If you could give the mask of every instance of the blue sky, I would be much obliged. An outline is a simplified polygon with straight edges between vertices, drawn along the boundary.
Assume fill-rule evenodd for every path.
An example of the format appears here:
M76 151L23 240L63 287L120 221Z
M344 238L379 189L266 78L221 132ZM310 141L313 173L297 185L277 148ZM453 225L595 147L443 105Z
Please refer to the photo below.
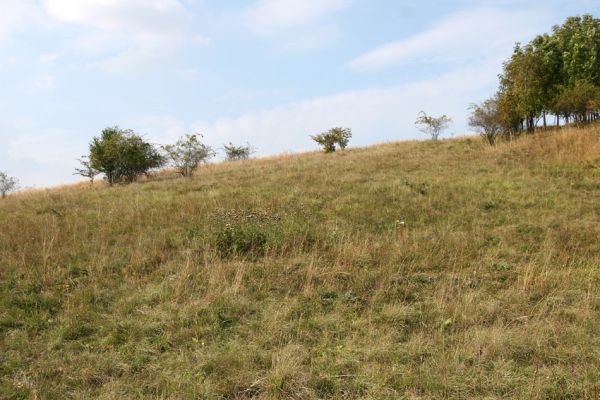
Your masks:
M202 132L207 142L217 148L228 142L253 144L258 156L316 149L308 136L337 125L353 128L352 146L395 140L424 137L414 127L415 118L420 109L432 114L446 113L455 120L446 136L467 133L468 104L482 100L495 91L502 61L509 56L515 41L525 42L571 15L590 13L600 17L600 0L540 1L501 1L443 0L437 1L355 0L0 0L0 169L19 179L24 187L43 187L79 180L72 174L78 157L86 153L89 140L107 126L132 128L157 144L171 143L185 133Z

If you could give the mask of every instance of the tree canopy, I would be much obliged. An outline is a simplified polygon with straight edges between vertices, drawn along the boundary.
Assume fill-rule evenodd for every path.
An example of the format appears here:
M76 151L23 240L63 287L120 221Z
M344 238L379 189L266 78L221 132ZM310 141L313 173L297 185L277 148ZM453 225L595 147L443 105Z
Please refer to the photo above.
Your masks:
M600 106L600 20L588 15L568 17L562 25L554 26L550 34L539 35L526 45L516 44L511 58L504 63L498 92L494 98L498 121L504 132L514 134L524 131L531 132L542 122L543 126L547 126L547 115L555 115L557 125L561 121L583 123L598 119Z
M164 159L155 147L133 131L128 129L123 130L116 126L104 129L99 137L94 137L90 144L89 167L104 174L109 184L134 182L139 176L147 173L151 170L164 165Z

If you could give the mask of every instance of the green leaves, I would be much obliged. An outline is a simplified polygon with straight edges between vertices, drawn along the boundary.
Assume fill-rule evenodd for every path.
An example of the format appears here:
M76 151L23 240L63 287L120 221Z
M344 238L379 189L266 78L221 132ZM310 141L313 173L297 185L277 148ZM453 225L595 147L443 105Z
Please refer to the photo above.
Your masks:
M317 135L311 136L313 140L322 146L325 153L330 153L336 151L336 144L342 151L346 148L352 135L351 129L339 127L335 127L326 132Z
M248 159L253 152L253 148L248 144L244 146L237 146L230 142L228 145L224 145L223 148L225 152L227 161L235 161L244 160Z
M162 146L166 154L171 163L178 171L183 176L191 176L201 163L206 161L215 155L213 149L209 146L202 143L198 140L198 135L194 134L189 134L183 137L182 137L173 145Z
M542 118L546 127L546 114L551 113L557 116L557 124L562 116L568 124L572 118L576 122L585 122L597 119L600 102L599 98L600 74L600 20L587 15L568 18L562 25L554 27L552 34L539 35L525 46L516 45L512 56L504 65L503 72L500 76L500 88L497 96L498 114L503 130L513 133L525 130L532 132L536 127L539 119Z
M139 175L148 173L151 169L158 168L164 164L164 159L155 147L131 130L123 130L115 126L103 130L100 137L94 137L90 144L89 167L94 170L104 173L109 184L120 183L130 183L135 181Z

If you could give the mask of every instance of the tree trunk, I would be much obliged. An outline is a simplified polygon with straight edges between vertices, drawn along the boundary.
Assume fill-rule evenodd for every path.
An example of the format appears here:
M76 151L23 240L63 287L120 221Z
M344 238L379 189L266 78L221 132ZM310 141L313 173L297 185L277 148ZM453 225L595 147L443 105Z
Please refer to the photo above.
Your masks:
M547 128L546 112L544 110L543 115L543 127L545 131Z

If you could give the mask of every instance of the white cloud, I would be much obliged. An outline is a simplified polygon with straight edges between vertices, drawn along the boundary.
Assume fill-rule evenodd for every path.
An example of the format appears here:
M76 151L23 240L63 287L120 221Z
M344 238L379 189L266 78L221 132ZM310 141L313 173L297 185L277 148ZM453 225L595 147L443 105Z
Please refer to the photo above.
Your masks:
M247 23L254 32L261 34L272 34L285 29L302 27L310 24L316 20L326 15L344 8L349 5L350 0L260 0L249 9L248 9L245 16Z
M35 129L37 133L34 135L27 133L16 134L10 141L8 147L8 156L14 160L30 160L42 165L52 165L63 164L66 162L72 163L73 152L64 144L69 143L67 135L63 131L57 130L43 132L39 132L39 129Z
M67 41L67 46L71 51L97 59L91 65L102 67L109 72L122 72L139 71L141 67L160 65L175 58L177 52L186 46L208 44L208 39L192 31L192 16L179 0L42 0L43 7L52 19L63 24L68 23L80 26L82 30L79 35Z
M546 18L541 17L544 13L538 10L535 14L526 10L520 10L516 12L509 12L497 9L477 9L457 13L444 18L430 29L402 40L386 44L368 52L356 58L349 63L350 68L361 70L379 69L393 65L398 65L410 63L427 63L435 62L445 63L457 61L468 61L490 56L506 55L512 48L516 41L528 40L532 36L549 28L545 24Z
M125 31L138 36L161 34L168 34L174 27L178 34L181 28L180 24L188 18L188 13L182 4L176 0L41 0L50 16L60 21L93 26L104 30L119 31Z
M34 0L1 0L0 9L1 7L0 18L0 43L1 43L9 38L15 33L30 27L30 25L34 25L40 18L39 8Z
M417 113L422 109L434 115L445 113L453 117L460 129L464 129L467 105L488 95L496 84L496 77L499 67L497 63L487 62L456 70L434 79L395 87L343 92L338 94L290 104L258 112L244 114L238 117L219 119L213 122L198 122L193 125L194 131L204 132L209 143L216 146L229 141L242 143L247 141L258 148L258 154L263 155L291 151L302 151L316 148L308 136L328 129L334 126L346 126L352 128L354 133L353 145L364 145L383 140L395 140L422 137L413 127Z
M0 137L0 157L9 162L5 168L10 169L12 174L18 177L23 187L28 187L36 185L44 187L81 180L73 175L74 168L77 164L76 158L85 153L87 149L87 143L72 132L62 129L48 128L33 120L16 120L10 123L5 122L0 118L0 129L3 133Z
M340 34L337 28L333 26L329 26L325 27L311 29L310 31L298 34L284 39L280 46L283 52L290 53L298 53L308 51L325 47L333 44L339 40Z
M60 55L62 54L55 52L51 53L47 53L41 54L39 58L41 63L45 64L49 64L53 63L62 56Z
M57 84L57 79L54 75L48 74L44 74L39 76L38 76L25 83L25 87L28 92L35 92L42 91L51 90L55 88Z
M43 64L52 64L62 56L62 54L58 53L43 53L45 54L40 54L40 62Z
M189 127L179 120L172 116L168 115L145 115L133 118L126 121L127 125L132 127L137 132L143 135L150 141L163 144L175 142L179 137L191 132Z

